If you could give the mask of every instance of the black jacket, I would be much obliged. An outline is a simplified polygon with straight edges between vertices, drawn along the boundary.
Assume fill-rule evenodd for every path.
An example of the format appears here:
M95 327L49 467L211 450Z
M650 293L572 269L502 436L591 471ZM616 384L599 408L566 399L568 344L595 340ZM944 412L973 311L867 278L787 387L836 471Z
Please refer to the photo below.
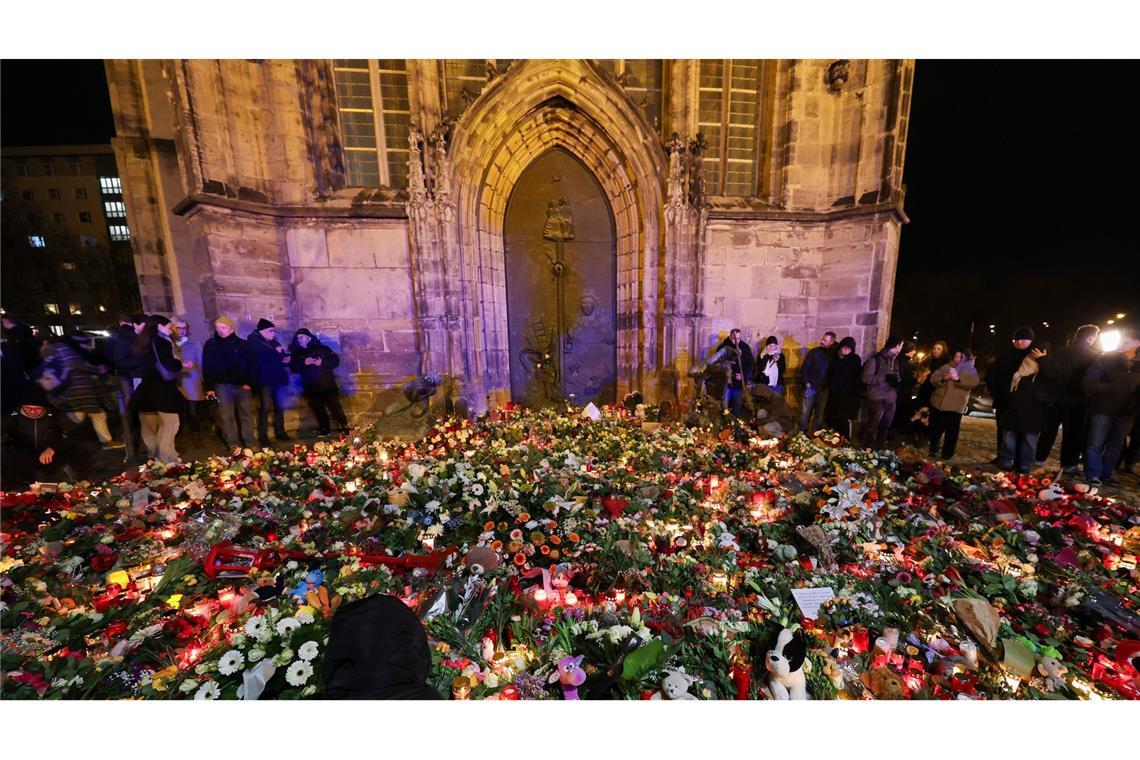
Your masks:
M320 342L318 338L311 336L308 346L302 349L295 336L290 348L290 369L299 374L303 390L309 392L321 392L336 389L337 385L334 370L340 363L338 355L329 347ZM320 366L306 364L305 359L318 358L322 361Z
M754 375L754 382L770 387L783 386L786 367L786 362L782 352L775 358L769 355L762 355L756 363ZM777 379L775 385L770 385L765 370L774 362L777 367Z
M845 356L837 355L829 365L825 381L829 390L827 403L825 409L825 419L850 420L858 416L861 404L859 385L862 368L862 363L858 355L853 352Z
M985 380L986 385L993 399L995 410L1000 413L1001 409L1007 404L1010 396L1010 386L1013 375L1017 370L1030 349L1018 349L1011 347L1005 353L995 360L987 372Z
M1126 417L1137 413L1138 393L1140 386L1140 361L1134 360L1130 362L1124 355L1118 352L1103 355L1093 362L1087 371L1083 381L1083 387L1089 395L1089 414L1104 415L1112 417Z
M1059 386L1061 403L1078 404L1087 403L1089 396L1083 385L1085 377L1089 369L1100 354L1084 340L1062 348L1054 357L1054 369Z
M289 378L287 366L283 361L285 355L277 350L281 345L278 340L266 341L256 329L249 335L247 340L255 355L255 362L256 384L265 387L283 386L289 384Z
M426 634L422 625L413 612L396 597L385 595L375 595L345 605L338 610L332 620L322 674L325 689L322 697L332 699L365 699L410 700L441 699L441 695L426 684L431 668L431 656Z
M31 327L21 322L13 320L13 327L5 330L5 342L12 351L18 354L25 370L30 372L41 364L40 346Z
M754 362L752 351L750 347L746 341L742 340L735 345L738 350L742 379L738 382L735 378L736 370L736 363L729 363L732 368L729 379L729 386L733 388L743 388L745 382L748 382L752 375ZM731 339L726 337L717 348L718 351L726 347L732 346Z
M4 433L4 444L39 455L49 447L59 453L67 452L90 440L90 425L85 422L77 423L71 421L66 413L49 410L42 417L33 420L16 411L9 415L6 421Z
M159 362L169 371L180 374L182 370L181 360L176 356L171 340L160 334L153 338L149 355L151 360L141 382L131 398L131 407L139 412L153 412L176 413L181 411L183 404L183 398L179 389L179 379L165 380L156 367Z
M147 362L145 357L140 356L134 352L133 347L136 336L134 329L131 325L120 325L113 339L110 343L109 351L111 363L115 369L117 376L125 378L140 378L146 374Z
M1005 402L998 412L998 422L1003 429L1021 433L1043 433L1048 421L1049 408L1057 397L1057 383L1051 357L1038 358L1039 370L1035 375L1021 379L1016 390L1010 392L1008 383L1005 387Z
M253 350L246 341L233 334L224 339L216 334L203 345L202 360L203 383L205 390L213 390L218 384L251 385L256 384L256 359Z
M817 391L822 390L825 386L828 369L831 363L836 357L835 347L829 348L818 346L813 348L807 353L802 368L802 378L805 385L809 384Z

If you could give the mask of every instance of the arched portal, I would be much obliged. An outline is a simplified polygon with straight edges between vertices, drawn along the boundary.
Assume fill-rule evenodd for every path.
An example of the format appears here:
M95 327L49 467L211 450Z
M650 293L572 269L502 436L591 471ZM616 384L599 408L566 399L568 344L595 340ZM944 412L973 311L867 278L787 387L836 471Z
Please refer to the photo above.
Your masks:
M616 389L615 231L610 207L597 178L568 151L555 147L532 161L517 179L506 207L504 233L508 334L512 401L534 407L560 403L569 398L574 404L615 402Z

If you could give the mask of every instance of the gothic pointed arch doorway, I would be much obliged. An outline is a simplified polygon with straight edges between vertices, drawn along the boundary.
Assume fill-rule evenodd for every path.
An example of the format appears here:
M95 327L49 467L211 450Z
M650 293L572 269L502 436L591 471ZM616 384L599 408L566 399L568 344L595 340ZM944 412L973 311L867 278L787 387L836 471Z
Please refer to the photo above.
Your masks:
M520 175L507 202L504 226L508 334L512 401L534 407L553 405L569 400L576 404L614 402L616 398L616 257L614 220L603 189L593 174L571 152L555 147L535 159Z

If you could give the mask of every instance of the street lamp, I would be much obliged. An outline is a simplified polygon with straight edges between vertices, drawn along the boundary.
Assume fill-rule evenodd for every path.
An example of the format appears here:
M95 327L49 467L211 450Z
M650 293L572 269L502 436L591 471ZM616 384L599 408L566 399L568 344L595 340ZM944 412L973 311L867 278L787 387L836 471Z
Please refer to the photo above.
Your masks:
M1121 341L1121 334L1119 330L1109 330L1100 333L1100 341L1102 350L1106 352L1112 352L1119 348Z
M1117 313L1116 315L1116 319L1123 319L1127 316L1126 315L1125 313Z

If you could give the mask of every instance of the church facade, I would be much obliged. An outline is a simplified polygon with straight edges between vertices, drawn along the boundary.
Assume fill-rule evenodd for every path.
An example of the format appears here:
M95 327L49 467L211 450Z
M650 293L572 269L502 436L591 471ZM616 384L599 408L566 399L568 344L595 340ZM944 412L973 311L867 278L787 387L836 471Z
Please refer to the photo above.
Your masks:
M686 371L736 326L754 343L773 333L784 344L792 373L804 348L825 330L855 337L864 356L876 349L888 330L903 211L902 175L914 65L895 60L372 60L114 60L106 64L116 122L115 140L144 310L186 315L200 338L219 314L235 318L243 335L265 316L286 336L305 325L341 351L343 380L357 414L376 410L391 389L420 374L438 372L446 395L479 410L511 400L540 404L560 398L611 401L635 389L651 400L686 396Z

